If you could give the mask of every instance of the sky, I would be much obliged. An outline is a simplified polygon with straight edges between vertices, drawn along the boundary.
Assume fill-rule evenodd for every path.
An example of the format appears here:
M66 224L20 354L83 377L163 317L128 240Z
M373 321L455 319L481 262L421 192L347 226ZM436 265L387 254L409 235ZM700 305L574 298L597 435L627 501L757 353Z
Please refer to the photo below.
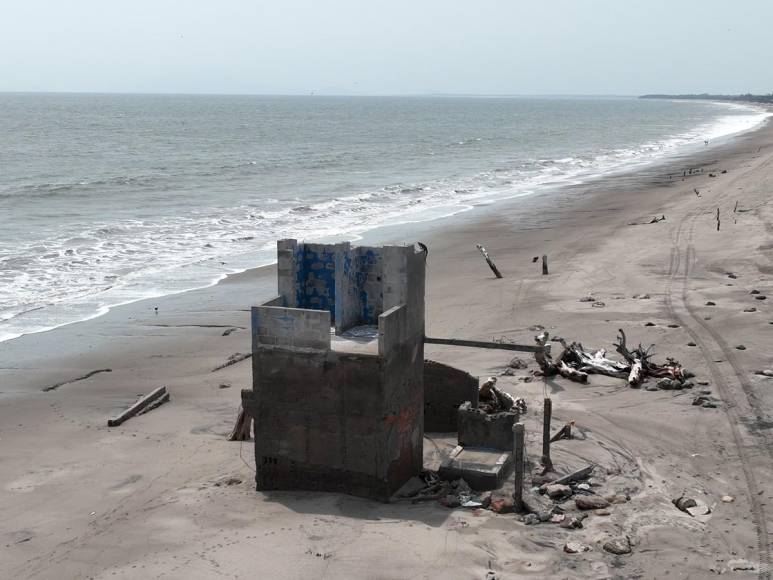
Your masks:
M314 0L0 0L0 91L52 91L170 93L415 95L420 94L618 94L702 92L723 93L773 93L773 0Z

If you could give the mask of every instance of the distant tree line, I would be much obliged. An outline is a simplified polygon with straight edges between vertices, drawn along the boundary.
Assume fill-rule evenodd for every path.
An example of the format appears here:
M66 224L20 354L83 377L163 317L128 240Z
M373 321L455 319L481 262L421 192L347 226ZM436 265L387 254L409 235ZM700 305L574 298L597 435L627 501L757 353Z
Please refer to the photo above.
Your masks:
M749 93L738 95L725 95L704 93L702 94L681 94L677 95L661 94L651 94L643 95L639 98L650 99L670 99L693 100L710 100L733 101L764 103L773 103L773 93L761 95L757 95Z

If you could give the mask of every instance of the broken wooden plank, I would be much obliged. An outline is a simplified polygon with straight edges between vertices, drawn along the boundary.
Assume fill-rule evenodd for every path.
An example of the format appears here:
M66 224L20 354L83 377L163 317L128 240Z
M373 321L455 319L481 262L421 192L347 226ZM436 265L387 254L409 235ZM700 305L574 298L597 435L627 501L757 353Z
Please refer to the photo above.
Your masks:
M108 419L108 427L118 426L130 418L137 415L142 414L151 410L170 400L169 393L164 385L154 390L148 395L142 397L131 406L119 415Z
M550 485L561 484L567 484L575 481L579 481L588 478L594 469L594 465L589 465L589 466L566 475L562 477L551 482Z
M66 381L60 382L43 388L42 391L49 392L57 389L62 386L68 385L73 383L85 380L99 373L112 372L112 369L99 369L90 372L80 377Z
M542 352L550 350L550 345L540 346L542 345L523 345L507 343L494 342L447 338L438 338L424 337L425 344L435 344L479 348L483 348L507 350L525 352Z

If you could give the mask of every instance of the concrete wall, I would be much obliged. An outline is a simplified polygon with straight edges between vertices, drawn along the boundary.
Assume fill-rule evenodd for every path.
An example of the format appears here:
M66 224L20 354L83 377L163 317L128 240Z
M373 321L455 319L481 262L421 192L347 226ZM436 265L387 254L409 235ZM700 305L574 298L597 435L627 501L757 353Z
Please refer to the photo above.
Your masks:
M331 344L330 327L330 315L329 311L323 311L267 306L260 306L251 308L252 328L252 347L254 352L262 346L282 346L306 349L328 350Z
M424 430L430 432L454 432L458 430L458 408L466 401L472 402L473 407L477 406L479 379L459 369L430 360L425 360L423 370L424 398Z
M466 402L458 408L458 441L460 446L475 447L481 447L500 450L513 450L514 440L512 429L513 424L519 420L519 412L504 412L488 414L472 406L471 402Z
M324 246L286 240L278 242L280 306L261 306L252 308L253 354L253 389L242 391L244 408L255 420L256 481L258 489L307 489L337 491L386 500L406 481L423 468L423 397L424 255L411 248L350 248L348 244ZM379 355L342 354L330 350L330 328L333 312L338 313L337 325L369 323L376 315L379 329ZM391 301L402 300L383 312L386 302L384 292L388 286ZM288 307L289 303L314 309ZM389 274L385 269L389 249Z

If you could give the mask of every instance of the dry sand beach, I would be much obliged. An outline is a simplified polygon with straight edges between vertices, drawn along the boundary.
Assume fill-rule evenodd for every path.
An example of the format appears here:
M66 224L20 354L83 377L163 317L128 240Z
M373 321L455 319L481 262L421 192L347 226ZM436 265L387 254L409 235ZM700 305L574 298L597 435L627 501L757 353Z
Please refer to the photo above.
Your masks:
M458 219L374 232L378 240L428 244L427 335L489 340L495 336L531 344L535 325L589 347L610 349L620 327L634 343L656 344L657 357L673 356L696 373L699 384L689 392L630 389L619 379L592 375L588 386L557 379L548 381L556 422L576 420L577 438L554 445L554 464L564 473L593 461L602 467L594 478L605 493L631 498L585 520L583 529L571 530L548 524L527 527L512 514L405 503L386 504L326 493L255 492L253 444L226 441L240 403L240 390L252 383L249 361L212 372L232 355L250 351L249 307L274 294L274 267L244 272L209 288L115 308L104 317L0 343L0 578L499 578L652 578L769 577L773 504L773 380L753 373L773 366L773 126L769 125L683 159L527 200L480 208ZM498 375L511 357L505 352L427 346L427 357L462 368L476 376ZM537 458L543 381L519 381L537 367L531 359L528 368L499 381L506 391L528 399L528 453ZM107 428L106 418L159 385L167 385L173 401L117 428ZM697 519L675 508L671 501L684 493L712 507L711 515ZM455 444L454 436L425 436L426 463L434 463ZM617 557L602 550L604 540L628 536L633 553ZM505 277L494 279L474 244L486 245ZM691 404L702 389L718 401L715 409ZM581 554L563 553L566 541L579 541L592 549ZM552 271L545 277L531 257L547 253ZM601 308L579 300L589 295L605 304ZM683 169L704 169L682 180ZM720 207L721 229L716 231L716 207ZM643 225L651 219L662 214L666 221Z

